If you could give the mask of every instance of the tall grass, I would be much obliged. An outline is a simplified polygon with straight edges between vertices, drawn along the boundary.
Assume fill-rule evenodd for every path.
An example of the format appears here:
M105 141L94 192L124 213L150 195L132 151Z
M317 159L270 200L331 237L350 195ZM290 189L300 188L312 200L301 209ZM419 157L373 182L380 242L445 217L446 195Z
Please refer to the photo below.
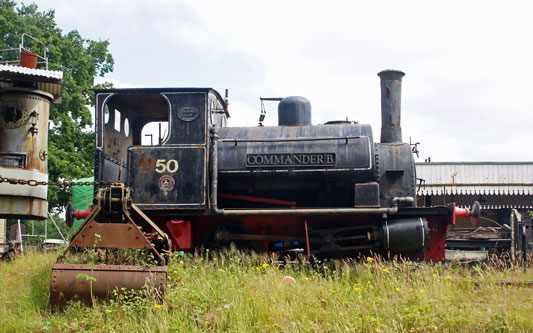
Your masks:
M56 254L31 253L18 258L15 262L0 264L0 331L144 331L149 332L188 331L267 331L478 331L533 331L533 289L524 285L501 283L533 280L533 270L514 265L487 265L465 266L454 264L434 264L403 261L384 261L377 257L363 258L359 261L347 260L331 261L318 265L301 262L292 265L278 266L274 257L244 254L236 251L227 251L220 253L205 253L190 257L182 254L176 254L170 264L167 289L163 306L134 293L120 296L111 301L92 308L72 303L64 312L52 314L46 310L51 270Z

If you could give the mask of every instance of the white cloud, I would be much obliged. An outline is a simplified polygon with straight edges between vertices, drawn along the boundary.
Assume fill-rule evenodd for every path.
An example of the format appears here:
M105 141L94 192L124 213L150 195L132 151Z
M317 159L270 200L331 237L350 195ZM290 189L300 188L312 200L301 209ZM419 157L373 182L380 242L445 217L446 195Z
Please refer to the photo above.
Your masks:
M94 1L40 0L36 3L43 8L55 7L57 22L66 30L77 28L85 37L109 39L116 62L115 71L109 78L133 86L212 86L219 89L230 88L232 126L244 125L256 126L259 113L259 97L302 95L311 99L314 123L348 118L373 125L375 138L379 138L380 121L379 80L375 73L386 67L404 70L402 127L405 141L411 136L421 143L422 157L432 156L432 160L531 160L528 143L532 141L533 101L529 96L533 47L529 41L533 25L530 15L532 7L528 1L504 3L493 1L450 1L439 3L424 1L381 1L377 2L337 1L209 1ZM276 105L268 105L267 121L276 124Z

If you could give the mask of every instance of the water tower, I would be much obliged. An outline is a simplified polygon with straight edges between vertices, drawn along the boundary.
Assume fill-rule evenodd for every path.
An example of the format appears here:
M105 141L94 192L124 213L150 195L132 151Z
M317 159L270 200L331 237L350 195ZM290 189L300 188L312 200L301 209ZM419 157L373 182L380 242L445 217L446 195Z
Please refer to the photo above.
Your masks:
M43 43L24 33L19 48L0 50L0 177L4 180L0 184L0 218L39 219L45 219L48 213L47 190L47 185L35 185L39 182L48 182L48 128L50 103L61 103L61 93L63 72L48 70L48 59L46 55L46 47ZM39 49L44 51L40 54L32 52L27 48L30 43L34 50ZM28 185L12 184L18 182L30 181Z

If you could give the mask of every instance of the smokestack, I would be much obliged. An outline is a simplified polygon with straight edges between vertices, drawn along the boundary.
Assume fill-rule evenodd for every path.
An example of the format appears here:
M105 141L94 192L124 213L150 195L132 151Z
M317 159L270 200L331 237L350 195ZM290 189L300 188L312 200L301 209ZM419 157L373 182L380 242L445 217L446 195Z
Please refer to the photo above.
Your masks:
M402 142L401 125L401 89L402 77L406 74L397 70L383 70L377 74L381 80L381 112L382 118L381 139L381 143L387 143Z

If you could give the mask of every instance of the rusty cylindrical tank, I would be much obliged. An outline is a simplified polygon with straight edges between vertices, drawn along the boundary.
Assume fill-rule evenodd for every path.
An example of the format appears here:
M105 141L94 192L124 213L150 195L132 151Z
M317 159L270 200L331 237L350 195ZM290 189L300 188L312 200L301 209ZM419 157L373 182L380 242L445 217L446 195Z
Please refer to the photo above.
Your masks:
M0 173L1 177L40 181L48 181L47 160L48 154L47 149L48 131L49 109L53 96L46 92L24 88L6 88L0 90ZM12 218L45 219L48 211L47 194L47 185L29 186L23 186L4 183L0 188L0 211L3 217Z

